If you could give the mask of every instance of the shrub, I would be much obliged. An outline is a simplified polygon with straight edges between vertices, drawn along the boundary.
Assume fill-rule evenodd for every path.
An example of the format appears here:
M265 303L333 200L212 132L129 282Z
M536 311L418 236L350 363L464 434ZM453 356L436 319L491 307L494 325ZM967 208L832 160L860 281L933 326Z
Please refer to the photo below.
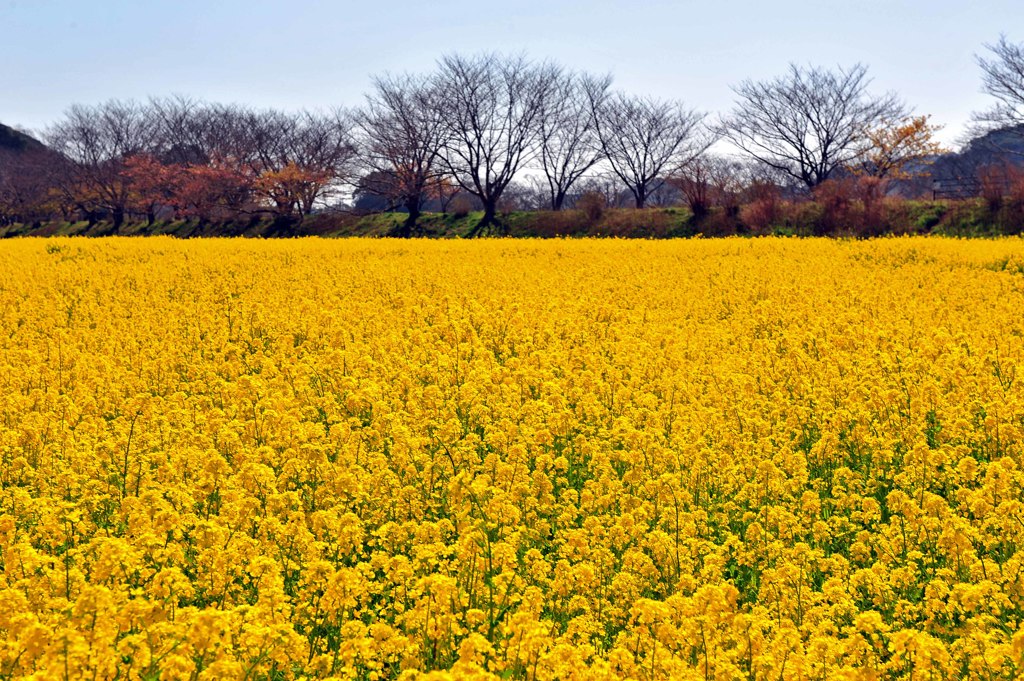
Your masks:
M989 165L980 169L977 173L981 197L987 210L992 217L997 216L1002 207L1004 198L1011 183L1011 168L999 165Z
M1024 176L1017 170L1009 183L1008 191L1003 203L998 222L999 230L1005 234L1021 234L1024 226Z
M854 200L857 194L857 180L852 178L826 180L813 189L814 200L820 206L821 216L814 226L814 236L821 236L855 229L859 226L854 214Z
M778 186L765 182L755 181L749 185L745 192L746 205L740 206L738 213L741 222L752 234L768 234L780 219L780 196Z
M740 221L754 234L767 234L779 222L779 202L773 198L763 198L751 202L740 208Z
M646 209L625 208L606 211L597 229L599 234L606 236L642 238L649 237L662 238L668 236L672 229L672 217L663 209Z
M576 208L583 213L584 217L588 224L592 226L599 222L603 216L606 205L606 199L602 193L594 191L586 191L576 200Z
M459 195L452 199L448 206L449 210L455 217L460 219L467 217L473 208L472 202L467 196Z
M695 215L692 221L695 228L690 232L698 232L709 237L723 237L739 234L741 226L738 222L738 207L735 212L727 208L712 209L699 219Z

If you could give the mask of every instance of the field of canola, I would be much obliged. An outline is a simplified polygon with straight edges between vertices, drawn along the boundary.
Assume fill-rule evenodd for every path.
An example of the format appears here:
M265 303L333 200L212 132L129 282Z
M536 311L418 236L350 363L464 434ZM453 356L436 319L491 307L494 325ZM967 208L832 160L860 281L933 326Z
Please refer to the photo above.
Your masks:
M22 240L0 244L0 678L139 679L1008 679L1024 677L1024 241L883 240L854 242L804 240L375 242L154 240Z

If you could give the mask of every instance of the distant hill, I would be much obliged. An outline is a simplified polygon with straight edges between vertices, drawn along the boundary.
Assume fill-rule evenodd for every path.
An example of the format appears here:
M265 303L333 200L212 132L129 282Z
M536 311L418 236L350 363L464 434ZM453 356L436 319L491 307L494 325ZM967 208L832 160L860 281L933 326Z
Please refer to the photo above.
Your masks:
M989 131L969 141L962 149L933 156L906 167L912 177L893 182L889 194L905 198L946 198L953 199L977 196L981 190L979 174L987 168L1011 168L1024 169L1024 125Z
M1012 157L1019 156L1024 156L1024 124L1012 127L1003 128L992 130L971 140L960 152L960 157L968 157L975 156L979 158L979 162L989 161L993 156L999 158L1008 155Z
M0 123L0 150L20 152L42 151L46 149L45 145L31 136L6 125Z

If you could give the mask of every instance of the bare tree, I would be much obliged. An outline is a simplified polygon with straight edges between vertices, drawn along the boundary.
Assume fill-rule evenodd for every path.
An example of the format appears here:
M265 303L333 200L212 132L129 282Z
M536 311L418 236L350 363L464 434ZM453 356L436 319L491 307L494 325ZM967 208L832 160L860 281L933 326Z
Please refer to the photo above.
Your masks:
M248 127L253 124L254 112L238 105L230 104L211 104L204 107L202 115L205 120L204 125L205 129L200 138L208 140L209 156L213 158L230 159L233 163L243 164L252 170L259 165L251 162L253 155Z
M448 175L443 173L439 173L429 182L426 189L428 200L435 201L442 213L447 213L452 202L464 190Z
M271 109L259 110L225 107L218 113L219 120L215 128L224 138L225 155L248 170L256 179L255 188L280 217L305 216L326 200L338 186L350 180L357 151L351 133L350 115L340 109L328 114L306 111L293 114Z
M865 66L859 64L847 69L829 70L817 67L802 68L792 64L788 74L769 81L745 81L733 89L739 99L730 116L723 121L723 128L730 141L758 162L783 173L811 188L828 179L836 169L856 162L869 146L868 132L888 120L894 120L906 115L905 106L892 94L873 96L866 91L870 83Z
M579 199L586 195L598 195L602 200L602 205L607 208L622 208L629 205L630 194L620 178L607 167L607 163L602 163L595 167L595 172L589 174L577 184L570 205L576 206Z
M399 232L399 236L411 236L428 197L428 191L439 178L440 165L438 161L445 130L436 99L436 91L430 81L407 75L399 77L387 76L374 79L374 92L366 96L366 106L355 114L356 125L361 138L361 159L368 172L363 178L364 189L389 199L393 205L401 205L407 212L407 217Z
M464 190L478 198L483 205L484 214L472 232L473 236L497 223L497 210L502 194L520 169L531 160L539 147L538 120L561 72L559 68L550 63L534 64L522 56L507 57L494 54L472 57L450 55L441 59L434 81L437 92L437 102L445 133L442 158L448 172Z
M643 208L651 195L663 185L667 176L672 175L707 149L714 137L703 125L704 114L686 108L680 103L633 96L620 93L602 96L600 92L593 92L591 107L600 146L611 170L627 187L632 195L636 208Z
M156 154L162 162L184 165L195 165L208 163L217 154L224 141L217 128L218 108L188 97L177 95L166 98L150 98L146 114L152 118L158 150Z
M50 128L46 135L50 147L67 159L60 183L61 189L92 217L98 211L110 212L115 230L123 224L130 203L130 183L124 172L124 161L133 155L151 152L154 146L155 134L152 118L146 114L145 109L136 102L113 100L94 107L75 105L68 110L63 120Z
M989 111L975 114L974 119L984 129L1014 126L1024 124L1024 44L1016 44L1009 42L1005 36L1001 36L997 44L985 46L990 53L988 57L978 56L977 61L982 70L982 90L997 99L995 107Z
M611 82L611 76L594 77L582 74L564 73L555 83L545 102L544 108L537 121L540 139L539 162L547 188L550 210L561 210L572 187L603 158L603 154L597 133L596 122L591 110L591 102L603 100Z
M299 171L295 192L300 215L307 216L319 205L327 203L341 187L352 182L357 154L357 146L352 134L353 125L351 113L339 107L328 114L306 111L298 115L287 140L286 151L287 163Z
M523 182L517 180L510 183L503 193L498 207L502 212L543 210L547 203L546 192L538 191L537 183L529 181Z
M741 164L735 160L710 154L705 154L689 163L668 179L668 183L675 187L684 197L694 216L700 217L706 214L712 206L729 204L742 186L741 175L743 170Z
M249 167L254 174L258 175L282 169L287 163L287 146L289 134L296 123L293 117L283 111L271 109L254 109L239 107L227 107L224 112L225 118L223 126L228 135L228 140L234 156Z

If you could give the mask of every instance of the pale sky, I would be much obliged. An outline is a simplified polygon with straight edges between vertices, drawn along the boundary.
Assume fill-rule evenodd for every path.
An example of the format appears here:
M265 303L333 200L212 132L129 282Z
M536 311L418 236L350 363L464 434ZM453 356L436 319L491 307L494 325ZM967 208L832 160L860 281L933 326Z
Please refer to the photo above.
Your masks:
M1013 42L1024 42L1024 0L888 0L834 1L592 1L526 0L518 2L423 0L415 2L359 2L303 0L0 0L0 122L41 131L73 103L96 103L109 99L185 94L207 100L293 109L359 105L374 73L427 70L446 52L523 51L536 59L551 58L569 68L612 74L620 89L683 102L712 114L728 110L735 98L729 88L745 78L764 79L783 73L789 62L830 66L868 64L874 91L896 90L916 111L945 126L939 138L950 144L960 137L972 111L989 107L990 100L980 93L980 74L974 58L1003 33Z

